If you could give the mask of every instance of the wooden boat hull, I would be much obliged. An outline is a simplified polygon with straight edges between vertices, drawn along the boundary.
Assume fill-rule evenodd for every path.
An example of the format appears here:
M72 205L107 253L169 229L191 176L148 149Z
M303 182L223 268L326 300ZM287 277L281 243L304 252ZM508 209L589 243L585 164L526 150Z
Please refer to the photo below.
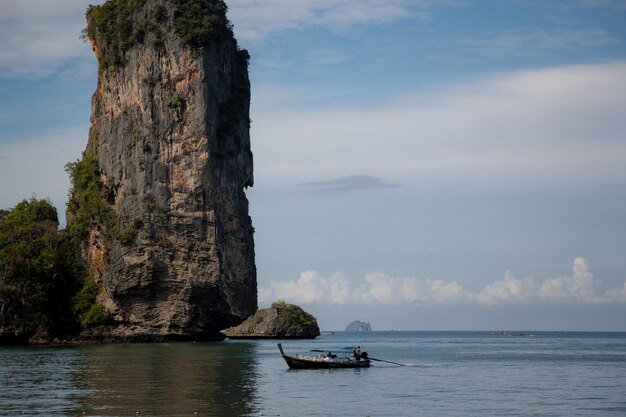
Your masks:
M281 355L286 362L290 369L327 369L350 368L366 368L370 367L370 360L365 360L357 361L352 359L345 361L331 362L302 359L296 358L285 354L280 343L278 345Z

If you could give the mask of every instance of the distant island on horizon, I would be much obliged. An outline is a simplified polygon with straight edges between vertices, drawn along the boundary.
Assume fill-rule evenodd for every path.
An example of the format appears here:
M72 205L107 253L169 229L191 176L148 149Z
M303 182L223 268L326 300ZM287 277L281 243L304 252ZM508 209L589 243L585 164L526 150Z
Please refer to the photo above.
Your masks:
M346 332L371 332L372 330L371 324L368 322L364 322L357 320L348 324L345 329Z

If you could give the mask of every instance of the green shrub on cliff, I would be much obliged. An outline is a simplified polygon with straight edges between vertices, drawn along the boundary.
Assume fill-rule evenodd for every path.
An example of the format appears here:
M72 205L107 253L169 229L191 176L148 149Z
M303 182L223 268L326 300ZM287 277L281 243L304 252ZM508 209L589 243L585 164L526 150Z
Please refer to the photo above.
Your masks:
M120 232L119 218L105 199L106 191L100 179L100 168L97 160L90 156L84 156L83 160L66 164L66 171L71 177L72 187L67 205L68 211L72 215L73 219L67 230L70 237L76 242L84 240L89 229L96 226L101 231L108 245L115 238L124 245L128 245L134 242L136 235L143 225L143 220L139 218L134 219L124 230Z
M183 109L185 106L186 102L184 97L180 95L172 95L168 101L168 107L172 109Z
M99 326L105 324L108 318L105 307L100 304L93 304L80 318L82 327L87 328Z
M143 221L139 218L135 218L124 230L124 231L119 234L118 238L120 242L124 245L128 245L132 244L135 240L138 232L141 227L143 227Z
M201 50L209 41L216 40L232 35L232 28L226 17L227 6L222 0L174 0L176 7L176 11L174 15L174 23L176 32L181 38L183 42L195 50Z
M168 21L168 12L166 7L162 5L157 5L147 18L140 18L135 15L144 7L146 0L109 0L101 5L90 5L86 13L88 23L87 27L83 32L83 38L90 38L95 40L99 50L99 60L100 68L104 70L123 65L125 53L134 45L143 42L148 32L154 33L156 39L155 47L164 48L163 37L160 26L166 25ZM184 43L194 50L201 51L208 42L221 39L232 35L232 28L226 16L227 6L222 0L173 0L176 10L173 17L174 28Z
M68 211L73 218L66 230L67 237L71 243L73 252L79 257L80 246L86 237L89 230L95 228L101 232L107 246L114 239L119 239L122 244L129 244L133 242L138 231L142 224L141 219L136 219L123 233L119 233L119 219L105 198L106 190L100 178L100 170L98 162L94 157L85 155L82 160L66 164L66 171L70 176L72 187L67 205ZM80 280L80 285L74 295L72 311L75 319L84 328L102 324L106 321L105 308L95 302L99 289L95 283L83 273Z
M83 160L66 164L65 168L70 176L72 187L69 200L67 204L68 212L72 214L73 220L68 227L68 231L71 237L77 241L85 239L88 230L91 225L102 225L105 238L110 239L117 236L118 228L116 214L107 203L105 197L104 187L100 179L100 168L97 160L90 156L85 156Z
M145 35L145 28L141 25L134 26L133 15L143 7L146 0L109 0L101 5L90 5L87 11L88 25L83 34L96 40L100 48L100 65L104 70L110 66L118 66L122 64L125 52L136 43L142 41Z
M103 305L96 303L96 298L99 292L99 288L95 282L88 280L74 298L74 313L78 318L83 328L87 328L104 324L107 319L106 311Z
M296 305L287 303L281 299L273 303L271 307L277 309L280 316L284 318L287 327L300 327L300 328L312 325L316 323L315 317L305 311L300 307Z

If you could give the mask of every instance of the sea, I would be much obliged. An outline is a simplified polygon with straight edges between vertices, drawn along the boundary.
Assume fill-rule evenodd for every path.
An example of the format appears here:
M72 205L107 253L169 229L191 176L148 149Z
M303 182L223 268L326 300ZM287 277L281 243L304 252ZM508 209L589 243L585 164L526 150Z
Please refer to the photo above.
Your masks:
M47 347L0 347L0 416L302 416L620 416L626 416L626 333L578 332L524 332L522 336L507 336L486 331L464 332L328 332L313 340L283 340L283 346L287 354L307 353L313 350L336 350L357 345L371 357L403 365L379 361L366 369L290 370L279 354L275 340L231 341L208 343L123 344Z

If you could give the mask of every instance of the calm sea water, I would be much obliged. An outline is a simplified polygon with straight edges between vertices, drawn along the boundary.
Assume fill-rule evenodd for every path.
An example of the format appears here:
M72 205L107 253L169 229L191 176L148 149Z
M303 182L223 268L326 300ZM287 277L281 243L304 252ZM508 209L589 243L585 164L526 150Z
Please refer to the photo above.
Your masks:
M63 347L34 347L0 348L0 416L9 416L283 416L626 416L626 333L562 333L530 332L521 337L493 337L487 332L375 332L361 334L338 332L310 341L283 341L287 353L305 352L311 349L333 349L358 344L373 357L403 363L404 367L381 363L367 369L319 370L289 370L278 353L275 341L114 345Z

